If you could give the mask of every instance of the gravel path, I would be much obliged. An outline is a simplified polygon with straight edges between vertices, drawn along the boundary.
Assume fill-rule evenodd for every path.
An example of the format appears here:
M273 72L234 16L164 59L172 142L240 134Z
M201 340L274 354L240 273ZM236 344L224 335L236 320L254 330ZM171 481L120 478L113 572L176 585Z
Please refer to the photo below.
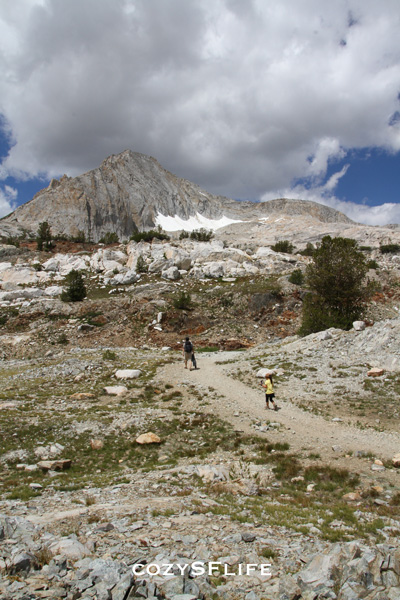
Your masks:
M235 429L254 434L258 432L254 428L254 421L281 423L281 428L258 434L267 438L272 442L289 442L291 452L297 454L318 453L323 461L338 467L353 470L372 480L385 480L400 486L400 470L390 469L380 472L371 470L372 462L371 458L348 456L358 451L369 453L382 460L391 460L394 454L400 452L400 435L396 433L378 432L371 429L362 430L341 422L333 422L304 411L279 395L279 385L277 396L278 412L265 409L264 389L252 389L231 375L243 365L243 353L220 353L201 355L198 371L185 370L182 361L165 366L162 371L163 381L178 385L194 384L199 391L207 391L210 387L216 391L207 398L210 404L200 409L215 414L233 424ZM217 364L228 360L230 364Z

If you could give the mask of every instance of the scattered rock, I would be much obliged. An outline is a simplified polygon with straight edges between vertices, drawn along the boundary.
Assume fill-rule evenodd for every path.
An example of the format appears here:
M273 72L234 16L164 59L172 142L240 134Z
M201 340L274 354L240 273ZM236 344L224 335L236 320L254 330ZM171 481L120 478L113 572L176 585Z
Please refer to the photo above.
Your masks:
M256 537L257 536L249 532L244 532L240 535L242 535L242 540L247 543L255 541Z
M41 470L45 472L50 471L60 471L65 470L70 468L73 460L67 459L62 460L58 460L50 461L41 461L36 464Z
M384 375L385 371L384 369L378 368L372 368L367 372L367 376L372 377L376 377Z
M141 371L136 369L125 369L121 370L117 370L115 373L115 377L118 379L132 379L140 377L141 373Z
M63 538L59 540L52 543L48 546L48 549L54 557L56 555L61 555L61 556L71 560L79 560L83 558L92 554L91 550L85 545L75 539L67 538Z
M104 443L103 440L99 439L91 439L90 441L90 445L92 450L100 450L104 447Z
M197 466L196 471L197 475L207 482L222 481L226 481L230 478L227 472L224 468L211 465L204 465L202 466Z
M358 502L362 500L362 497L359 492L351 492L342 496L343 500L347 501L348 502Z
M397 468L400 467L400 453L397 454L392 457L392 462L393 466Z
M78 331L87 332L89 332L96 328L94 327L96 326L87 323L83 323L78 326Z
M142 445L146 444L150 444L157 443L157 444L161 443L161 439L155 434L151 432L147 432L147 433L139 435L136 439L137 443Z
M121 396L128 392L128 388L124 386L108 386L104 388L105 393L109 395L116 396Z

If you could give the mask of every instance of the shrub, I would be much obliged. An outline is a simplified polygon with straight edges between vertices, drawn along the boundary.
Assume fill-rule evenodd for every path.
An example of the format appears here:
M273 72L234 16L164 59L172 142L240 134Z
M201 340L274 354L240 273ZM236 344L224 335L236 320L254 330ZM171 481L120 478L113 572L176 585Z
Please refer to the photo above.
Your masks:
M295 269L291 274L288 279L290 283L301 286L304 282L304 275L301 269Z
M301 251L299 251L299 254L305 256L313 256L315 249L314 245L310 242L308 242L306 246L306 248Z
M5 240L2 241L2 243L4 243L7 245L14 245L15 247L19 247L20 245L20 239L14 236L8 236L10 237L6 237Z
M213 232L202 228L198 230L193 230L190 234L190 239L194 239L193 240L206 242L210 241L213 236Z
M368 268L366 261L355 240L325 236L322 240L320 246L315 250L312 264L308 265L306 272L306 281L311 291L303 301L303 320L300 333L305 335L332 327L349 329L354 321L360 318L366 301L374 290L374 285L369 282L365 283L365 278Z
M398 244L393 243L389 244L383 245L380 246L380 250L382 254L389 253L398 253L400 250L400 245Z
M61 333L58 337L56 341L57 344L66 345L69 343L68 339L65 333Z
M98 241L101 243L108 244L119 243L119 238L116 232L108 232Z
M192 302L190 294L185 292L186 291L182 291L173 301L173 306L177 309L186 310L184 309L189 310L192 306Z
M188 239L189 237L189 232L185 231L182 231L179 236L179 240Z
M139 255L136 264L136 272L139 273L147 273L148 271L148 266L144 259L142 255Z
M86 241L86 236L84 231L80 230L79 230L77 234L75 236L71 236L71 241L77 243L85 243Z
M294 247L292 243L287 240L282 240L275 243L275 244L271 246L271 249L275 251L276 252L280 252L285 253L292 254Z
M85 298L86 294L86 288L84 284L83 276L78 270L73 270L65 277L67 286L64 290L61 295L61 300L65 302L72 302L81 301Z
M147 242L151 242L155 239L164 240L168 240L171 238L166 234L159 230L151 230L144 232L139 232L131 235L130 240L137 242L143 241Z
M376 260L374 260L372 259L367 262L368 269L379 269L379 265Z
M37 249L40 251L44 250L48 251L53 247L52 240L52 236L51 229L49 223L46 221L39 223L39 226L36 239L37 245Z

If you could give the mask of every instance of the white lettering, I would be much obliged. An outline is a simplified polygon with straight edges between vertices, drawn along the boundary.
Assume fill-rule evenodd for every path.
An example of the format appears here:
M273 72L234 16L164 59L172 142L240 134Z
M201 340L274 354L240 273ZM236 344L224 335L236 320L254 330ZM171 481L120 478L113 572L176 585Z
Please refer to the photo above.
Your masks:
M174 565L172 564L173 563L169 564L168 563L161 566L166 567L165 572L164 570L163 575L171 575L173 574L172 570Z
M191 565L192 569L193 575L196 576L204 575L205 573L204 563L198 561L196 562L195 562Z
M241 564L237 565L239 566L239 570L238 575L241 576L242 574L242 569L243 565Z
M150 564L146 566L146 571L148 574L149 575L159 575L160 573L160 566L154 563L150 563Z
M257 565L255 564L249 564L247 565L246 566L246 575L248 575L256 569Z
M272 575L270 571L271 564L269 563L265 563L267 564L261 564L260 567L261 575L263 576L267 576L271 577Z
M230 565L224 564L224 565L224 575L227 576L234 576L235 574L236 573L228 572L229 566Z
M208 566L209 566L208 570L208 574L210 577L213 573L213 571L217 572L217 573L219 572L218 567L219 566L223 563L220 562L210 562Z
M181 565L178 564L176 565L180 572L183 577L185 570L188 566L187 564Z
M143 565L139 563L132 566L132 571L134 575L137 575L142 576L145 574L144 571L139 572L138 569L141 570L143 566Z

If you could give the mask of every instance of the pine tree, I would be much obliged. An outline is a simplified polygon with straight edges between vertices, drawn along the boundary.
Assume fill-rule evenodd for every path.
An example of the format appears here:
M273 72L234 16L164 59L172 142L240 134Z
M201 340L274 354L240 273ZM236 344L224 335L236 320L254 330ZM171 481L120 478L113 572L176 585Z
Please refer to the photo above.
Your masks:
M73 270L65 277L67 286L64 290L61 295L61 300L68 302L72 302L81 301L85 298L86 294L86 289L83 278L82 274L77 270Z
M361 317L366 303L374 289L373 285L365 280L368 267L366 261L355 240L345 238L325 236L313 254L313 263L308 266L306 272L306 282L310 291L303 303L303 319L300 333L305 335L332 327L347 329L351 327L353 322Z

